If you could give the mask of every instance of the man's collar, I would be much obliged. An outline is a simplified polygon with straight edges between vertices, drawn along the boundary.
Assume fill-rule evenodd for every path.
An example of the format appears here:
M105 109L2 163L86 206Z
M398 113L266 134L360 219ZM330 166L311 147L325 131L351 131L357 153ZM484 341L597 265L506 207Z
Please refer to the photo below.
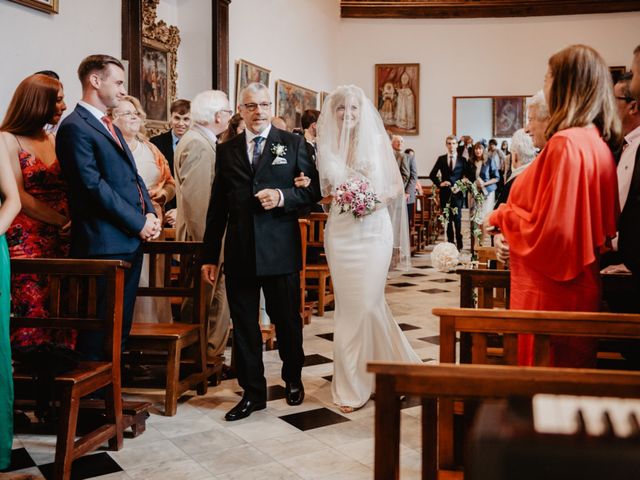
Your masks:
M253 133L249 128L245 129L246 139L247 144L249 144L253 141L255 137L259 136L264 138L268 138L268 136L272 127L270 123L261 133L257 134Z
M624 138L627 142L629 144L631 144L640 140L640 125L633 130L627 134Z
M210 140L215 144L217 142L217 138L215 134L209 129L199 124L195 123L194 123L191 128L194 128Z
M95 117L101 121L102 121L102 117L106 115L106 112L102 112L101 110L94 106L82 100L81 99L78 103L78 104L87 110Z
M171 130L170 130L172 139L172 145L173 145L175 149L175 147L179 141L180 138L176 136L172 128Z

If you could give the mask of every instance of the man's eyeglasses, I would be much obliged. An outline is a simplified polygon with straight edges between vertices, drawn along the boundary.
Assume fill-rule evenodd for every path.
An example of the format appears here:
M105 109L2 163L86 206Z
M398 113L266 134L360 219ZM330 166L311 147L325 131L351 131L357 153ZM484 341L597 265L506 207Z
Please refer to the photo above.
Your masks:
M223 112L230 114L228 115L233 115L233 110L229 110L231 109L227 110L224 109L220 111Z
M272 104L272 102L262 102L260 103L248 103L240 105L243 107L247 110L251 112L256 111L259 106L262 110L266 110L270 108Z
M625 101L625 103L629 103L635 100L631 97L627 96L615 96L616 99Z

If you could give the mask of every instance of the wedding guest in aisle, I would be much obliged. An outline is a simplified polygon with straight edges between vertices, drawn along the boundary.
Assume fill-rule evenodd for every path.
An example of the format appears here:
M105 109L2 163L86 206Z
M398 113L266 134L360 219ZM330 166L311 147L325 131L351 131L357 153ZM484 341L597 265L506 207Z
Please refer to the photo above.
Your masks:
M10 156L11 170L18 186L22 208L7 232L6 237L11 258L59 258L69 256L69 236L70 222L66 183L63 178L55 147L55 136L45 131L45 126L57 124L66 108L62 84L57 80L44 74L35 74L23 79L14 93L0 129L2 138ZM21 274L12 277L12 298L14 311L20 316L45 316L48 308L49 288L46 278L30 274ZM11 333L12 346L24 346L50 342L62 344L74 349L76 341L76 332L72 330L56 330L36 328L20 328Z
M238 112L231 117L229 121L227 129L221 134L219 143L223 143L230 140L236 136L244 132L246 126L244 121L242 117Z
M205 232L207 210L215 177L217 157L217 138L227 129L232 113L227 96L224 92L216 90L207 90L198 94L191 103L192 127L181 139L176 150L174 168L178 198L177 205L178 209L176 239L180 241L203 241ZM219 279L207 292L208 306L209 335L206 355L212 359L224 353L229 333L230 321L224 278L222 273ZM180 316L186 319L191 318L192 301L184 301Z
M418 181L418 175L415 157L415 150L408 148L410 149L405 149L404 154L406 157L408 162L410 174L409 179L405 186L405 193L407 205L407 209L409 224L413 226L413 220L415 208L416 194L416 189Z
M577 311L596 311L600 310L601 292L599 265L600 251L616 232L616 222L619 211L615 165L610 143L617 142L620 128L608 67L598 52L585 45L573 45L558 52L549 59L544 89L551 117L546 132L548 142L539 156L517 181L506 204L502 204L485 222L485 228L498 228L504 235L510 247L511 277L511 309ZM589 339L569 337L551 337L551 364L557 366L586 367L595 365L596 342ZM531 365L534 357L532 336L521 335L519 339L519 365Z
M258 321L260 290L264 292L267 314L275 326L280 356L283 362L282 377L285 383L286 402L290 405L300 405L305 397L301 376L304 357L302 345L302 323L299 311L300 303L299 273L301 266L300 232L297 211L320 200L317 172L307 153L303 137L276 128L271 125L272 102L267 87L258 83L251 83L239 94L239 109L247 128L244 133L219 146L215 177L208 211L205 238L206 253L202 277L213 285L218 277L224 234L224 259L228 298L234 325L234 340L237 346L236 367L239 383L244 391L242 400L225 415L226 421L235 421L247 417L254 411L266 408L267 391L262 358L262 339ZM305 188L294 188L294 178L302 172L312 180Z
M316 149L317 127L317 123L320 113L318 110L309 109L304 111L301 120L303 132L309 157L316 163Z
M0 317L0 471L8 468L11 462L11 455L13 440L13 386L12 363L10 340L10 300L11 296L10 283L10 262L5 233L13 220L20 210L20 195L13 175L3 174L0 177ZM11 172L11 160L3 138L0 138L0 172Z
M472 180L476 183L478 190L482 192L484 199L483 203L481 207L475 205L474 208L481 208L480 219L484 220L494 207L497 187L500 177L499 167L495 160L495 155L485 155L485 150L482 144L478 142L474 146L472 156L469 162L472 174ZM494 153L498 150L494 148Z
M158 148L167 161L169 166L169 171L173 175L174 153L179 141L189 128L191 123L190 110L190 100L179 99L172 102L170 109L170 117L169 124L170 128L168 131L150 138L150 142ZM175 227L176 215L176 202L175 197L165 203L165 223Z
M168 162L159 149L144 136L144 123L146 119L146 114L137 98L127 95L122 98L117 107L108 109L108 114L115 126L119 128L133 156L138 173L143 180L158 218L164 223L165 205L175 197L175 183L170 171ZM145 323L170 323L172 319L170 299L159 297L137 297L135 303L133 321ZM139 286L144 287L149 286L149 254L144 254ZM157 280L161 284L164 273L164 262L162 258L158 257L155 271Z
M393 151L405 188L409 182L411 178L411 172L408 158L407 157L403 150L404 144L404 140L402 136L398 135L391 135L391 144Z
M141 242L155 239L161 234L161 226L142 178L138 175L134 158L122 135L106 114L108 109L117 107L124 96L124 67L119 60L108 55L97 54L86 57L78 67L78 76L82 86L82 99L71 114L61 123L57 136L56 151L65 177L69 185L72 226L71 254L76 258L116 259L128 262L131 267L125 271L123 313L122 346L124 350L129 335L143 258ZM89 360L100 360L103 356L104 333L98 332L83 332L78 339L78 349ZM99 296L98 313L105 312L104 297ZM99 282L98 291L103 290L103 282Z

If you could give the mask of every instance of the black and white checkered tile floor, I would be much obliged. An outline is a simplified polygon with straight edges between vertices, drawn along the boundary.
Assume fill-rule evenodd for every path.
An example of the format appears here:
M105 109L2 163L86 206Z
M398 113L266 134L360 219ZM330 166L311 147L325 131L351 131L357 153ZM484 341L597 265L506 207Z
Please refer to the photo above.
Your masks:
M375 404L372 400L364 408L347 415L341 413L332 402L330 388L332 369L333 312L327 311L324 317L314 317L304 330L306 359L303 373L306 395L304 403L296 407L288 406L284 400L284 387L279 376L281 364L276 350L263 353L269 388L268 408L241 421L230 423L224 421L224 413L238 401L241 393L236 380L227 380L204 396L184 396L174 418L154 414L148 419L146 432L137 438L125 438L124 448L117 452L102 450L74 462L72 479L100 478L104 480L129 479L219 479L368 479L372 478L373 452L373 417ZM459 290L456 275L439 273L430 267L428 254L415 257L412 270L403 275L395 275L388 281L387 300L400 326L423 361L438 361L438 322L430 313L434 306L458 306ZM17 435L14 441L13 462L9 471L0 474L0 479L50 479L56 437L39 435ZM415 399L407 399L402 412L401 465L403 479L420 478L420 445L419 408ZM163 392L146 390L127 394L152 401L160 409Z

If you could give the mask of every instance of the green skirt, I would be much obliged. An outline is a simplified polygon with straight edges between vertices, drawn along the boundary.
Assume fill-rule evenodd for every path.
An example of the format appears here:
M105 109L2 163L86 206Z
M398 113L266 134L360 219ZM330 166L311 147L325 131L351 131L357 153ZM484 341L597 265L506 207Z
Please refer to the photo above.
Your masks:
M0 238L0 469L6 469L10 466L13 434L13 384L10 339L9 327L10 315L10 262L6 240L4 234Z

